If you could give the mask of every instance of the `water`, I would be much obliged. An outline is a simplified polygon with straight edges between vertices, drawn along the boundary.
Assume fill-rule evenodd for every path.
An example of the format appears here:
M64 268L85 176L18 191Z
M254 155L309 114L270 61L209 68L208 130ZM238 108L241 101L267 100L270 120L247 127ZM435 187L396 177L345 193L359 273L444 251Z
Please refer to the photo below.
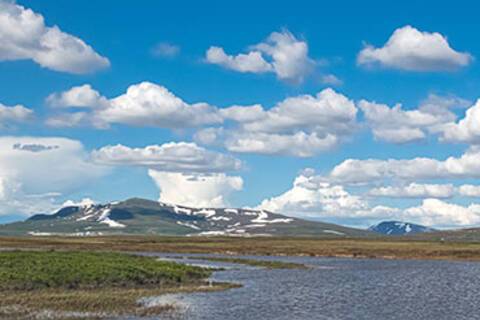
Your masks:
M219 292L173 295L161 298L177 302L180 310L175 319L210 320L227 320L256 319L268 320L325 319L377 320L394 319L427 319L444 320L480 319L480 263L432 261L372 260L300 257L255 257L262 260L273 259L306 264L312 267L307 270L270 270L238 265L197 261L199 264L230 267L227 271L214 272L213 280L218 281L241 283L242 288ZM195 262L193 254L191 259L182 261Z

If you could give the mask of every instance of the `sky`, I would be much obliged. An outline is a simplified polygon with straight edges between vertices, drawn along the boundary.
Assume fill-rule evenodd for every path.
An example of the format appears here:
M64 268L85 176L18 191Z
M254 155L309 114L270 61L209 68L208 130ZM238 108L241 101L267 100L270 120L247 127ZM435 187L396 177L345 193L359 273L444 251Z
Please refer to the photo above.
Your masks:
M382 1L345 1L327 2L303 1L282 5L275 1L243 1L235 7L223 1L185 1L165 2L141 0L64 1L60 7L57 0L0 0L0 223L21 220L33 214L53 212L66 203L80 203L87 199L100 203L139 197L196 207L246 207L264 209L292 216L364 228L383 220L402 220L440 228L456 228L480 226L480 101L480 71L477 60L480 55L480 44L476 38L478 4L466 1L442 5L435 1L386 3Z

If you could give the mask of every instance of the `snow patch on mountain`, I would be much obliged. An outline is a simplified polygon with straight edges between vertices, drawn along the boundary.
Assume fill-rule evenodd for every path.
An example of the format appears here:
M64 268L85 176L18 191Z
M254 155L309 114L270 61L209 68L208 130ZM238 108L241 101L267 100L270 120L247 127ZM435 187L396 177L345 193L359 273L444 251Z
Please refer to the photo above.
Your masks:
M384 221L370 227L368 230L387 235L406 235L425 232L430 232L434 231L433 229L428 227L411 223L398 221Z

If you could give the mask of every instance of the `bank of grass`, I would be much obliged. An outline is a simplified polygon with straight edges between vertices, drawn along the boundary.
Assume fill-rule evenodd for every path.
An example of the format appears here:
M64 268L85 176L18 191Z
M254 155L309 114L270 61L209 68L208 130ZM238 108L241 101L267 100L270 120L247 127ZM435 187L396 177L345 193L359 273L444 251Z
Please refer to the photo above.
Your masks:
M297 263L278 261L266 260L248 259L244 258L224 257L195 257L194 259L210 261L217 262L221 262L237 264L241 264L251 266L264 268L271 269L305 269L309 268L306 265Z
M454 242L391 238L365 239L329 239L268 237L246 238L211 237L172 237L150 236L107 236L103 237L22 237L10 238L0 237L0 248L74 250L105 250L143 252L185 253L214 253L232 255L277 255L337 257L374 258L405 259L418 259L463 260L480 261L480 242Z
M99 252L89 252L14 251L10 252L0 252L0 291L2 295L0 302L0 319L28 319L32 318L75 319L79 318L98 319L106 317L130 315L150 315L171 310L175 307L170 305L148 308L139 304L138 300L143 297L170 293L225 289L232 285L218 284L208 285L205 280L212 272L207 269L164 261L159 261L154 258L117 253Z

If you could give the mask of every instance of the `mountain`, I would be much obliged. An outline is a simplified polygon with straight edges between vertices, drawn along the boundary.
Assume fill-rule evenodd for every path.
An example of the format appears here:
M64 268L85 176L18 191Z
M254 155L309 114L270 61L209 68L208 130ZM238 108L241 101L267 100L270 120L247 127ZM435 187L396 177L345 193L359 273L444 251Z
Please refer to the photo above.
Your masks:
M309 221L285 216L262 210L225 208L192 208L136 198L125 201L94 205L72 206L62 208L54 214L37 214L22 222L13 223L0 226L0 235L31 235L35 236L52 235L83 236L118 234L208 236L216 235L237 236L252 236L256 235L289 236L344 237L358 237L367 236L374 233L368 231L344 227L332 224Z
M408 235L412 234L430 232L434 231L434 229L420 225L415 224L406 222L394 221L384 221L370 227L368 230L376 232L381 234L388 235Z

